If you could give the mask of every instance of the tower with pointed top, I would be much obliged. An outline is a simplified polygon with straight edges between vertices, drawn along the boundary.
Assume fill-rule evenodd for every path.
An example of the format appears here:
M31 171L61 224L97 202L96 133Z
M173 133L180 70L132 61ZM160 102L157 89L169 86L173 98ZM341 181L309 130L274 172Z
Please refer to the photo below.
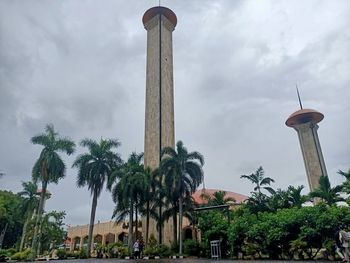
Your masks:
M301 109L297 111L290 115L286 122L286 125L293 128L297 131L301 148L302 153L307 176L310 189L310 191L314 191L319 185L319 180L322 175L327 176L327 173L325 164L318 135L317 131L318 129L318 123L323 120L324 116L323 114L315 110L311 109L303 109L300 98L298 90L297 89L299 101Z
M146 96L145 119L144 166L149 167L153 170L159 167L161 156L161 150L165 147L175 147L174 120L173 58L172 45L172 34L177 23L177 18L174 12L166 7L158 6L146 10L142 20L147 33L147 55L146 78ZM150 223L150 233L153 233L161 244L163 240L167 243L172 242L172 230L170 224L165 224L164 231L157 231L162 229L157 229L153 219Z

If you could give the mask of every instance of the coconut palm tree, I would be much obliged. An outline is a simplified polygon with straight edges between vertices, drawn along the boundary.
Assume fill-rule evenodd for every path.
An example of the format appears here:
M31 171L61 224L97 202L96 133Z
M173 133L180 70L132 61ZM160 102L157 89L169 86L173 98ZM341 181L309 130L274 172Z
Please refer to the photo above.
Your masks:
M24 198L22 205L23 213L25 217L25 221L23 225L22 231L22 235L20 244L19 251L22 251L23 249L24 244L27 230L27 226L29 222L32 218L34 213L34 210L38 207L39 201L37 194L38 189L37 185L33 182L29 181L30 182L22 182L22 185L23 189L21 192L17 193Z
M149 236L149 232L150 218L153 217L154 219L156 212L155 214L156 207L158 203L156 202L155 202L157 195L157 191L159 188L159 183L157 178L158 174L156 171L153 171L148 167L144 169L144 175L146 180L145 187L145 191L143 196L144 200L144 204L143 208L141 211L144 215L146 218L146 224L145 243L147 247Z
M225 191L215 191L212 197L210 195L208 202L208 204L214 206L219 205L223 205L231 203L235 203L236 201L234 198L227 196L227 192Z
M184 212L183 207L184 198L194 193L203 180L203 172L202 167L204 164L204 157L198 152L189 152L184 146L182 141L178 141L176 145L176 150L170 147L165 147L162 151L162 160L160 164L160 169L165 177L165 188L171 187L173 193L178 193L179 211L179 252L181 256L183 250L182 229Z
M302 185L297 187L291 186L289 186L287 190L289 198L288 199L292 207L296 207L301 208L304 203L308 201L309 201L309 197L306 195L302 195L301 192L304 188L304 186Z
M256 171L256 172L249 175L241 175L240 178L245 178L252 182L254 185L255 183L254 191L258 192L259 194L261 193L261 189L265 189L266 190L271 194L273 194L275 191L270 187L265 185L270 185L270 184L275 181L272 178L268 177L264 177L264 171L261 165Z
M162 217L163 223L171 218L172 218L173 222L173 241L175 245L178 244L178 234L177 236L178 229L178 225L179 203L179 198L177 194L170 196L166 196L165 201L165 209L163 212ZM193 197L190 195L186 195L183 200L183 217L187 218L191 223L193 218L193 213L195 206Z
M122 165L119 169L114 172L112 176L119 179L119 180L115 185L112 190L112 196L113 200L116 204L116 206L113 213L112 218L116 218L116 222L120 222L125 219L128 214L129 217L128 245L131 250L133 241L133 230L134 214L136 211L136 232L137 230L137 211L138 207L142 202L142 195L146 190L147 184L147 180L144 174L144 169L142 164L143 154L138 154L133 152L128 159L128 161Z
M44 203L46 196L47 187L49 183L53 183L57 184L59 180L65 176L66 167L58 152L62 152L70 155L74 152L75 146L74 142L67 138L61 138L55 130L53 124L48 124L45 129L45 133L32 137L31 139L31 143L40 145L44 147L41 152L39 157L35 163L32 172L32 178L35 183L41 180L42 188L36 222L34 230L34 234L32 243L32 247L34 251L35 258L37 254L38 234L38 229L40 229L41 218L42 216Z
M349 168L348 172L345 172L341 170L340 169L337 173L341 175L346 178L345 182L342 183L342 188L343 192L347 193L345 194L350 194L350 170ZM348 201L348 205L350 203L350 199L348 197L347 203Z
M88 255L90 258L93 231L97 201L105 185L114 170L118 168L122 162L119 154L112 150L120 146L120 142L116 139L102 139L98 142L90 139L85 139L80 142L80 145L88 148L88 153L85 153L78 156L72 166L78 168L78 172L77 183L78 187L82 187L87 186L93 198L92 202L88 238Z
M344 201L346 200L339 195L342 191L342 186L338 185L332 188L329 180L328 176L326 176L322 175L319 180L319 187L313 191L308 194L312 198L319 198L324 202L330 206L334 205L338 202Z

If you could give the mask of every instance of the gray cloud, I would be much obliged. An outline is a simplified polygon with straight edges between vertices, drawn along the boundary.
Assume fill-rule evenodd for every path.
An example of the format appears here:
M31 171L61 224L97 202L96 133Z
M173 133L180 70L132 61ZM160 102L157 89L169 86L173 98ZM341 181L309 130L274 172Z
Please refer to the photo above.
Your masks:
M298 108L295 91L295 82L299 85L305 107L313 108L325 114L325 119L320 124L319 134L329 175L333 184L341 182L342 178L336 174L337 169L350 169L348 157L350 153L349 129L350 65L350 21L348 17L350 5L347 1L299 1L295 3L266 1L164 1L163 5L170 7L178 16L178 24L174 32L174 65L176 138L183 140L188 149L200 151L206 157L205 174L207 187L220 188L247 194L251 191L251 185L241 180L239 175L253 172L259 165L263 165L268 175L276 180L276 187L286 188L290 184L308 186L296 132L283 124L287 117ZM105 0L101 1L8 1L0 1L0 128L1 134L0 167L7 175L1 179L1 189L20 190L20 180L29 180L32 166L41 148L30 144L30 137L43 131L45 123L53 123L60 134L71 137L77 142L83 138L117 137L123 142L120 151L125 160L131 151L143 151L146 37L141 20L143 13L155 2ZM48 186L53 195L46 205L48 209L67 210L67 224L84 224L88 222L91 200L88 189L76 189L76 170L70 168L75 156L64 157L68 167L67 177L58 184ZM114 206L107 191L99 199L97 220L109 220ZM85 150L78 147L78 153Z

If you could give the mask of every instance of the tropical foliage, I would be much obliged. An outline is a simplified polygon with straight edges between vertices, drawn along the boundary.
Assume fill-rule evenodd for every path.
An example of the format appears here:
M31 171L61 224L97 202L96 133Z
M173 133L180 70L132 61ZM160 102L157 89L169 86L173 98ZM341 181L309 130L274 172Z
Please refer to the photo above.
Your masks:
M141 162L143 157L143 154L132 153L128 159L128 161L124 164L117 170L113 173L113 177L118 178L118 183L114 187L112 191L113 200L116 204L112 217L119 223L126 219L128 216L129 222L128 244L130 249L132 248L133 240L133 227L135 224L135 233L137 236L138 216L137 210L138 211L144 202L143 194L146 190L147 184L147 179L145 176L143 166Z
M132 153L124 164L117 152L120 142L115 139L102 139L98 141L84 138L79 145L87 148L87 152L77 156L73 164L78 170L77 183L79 187L87 187L92 196L92 201L89 232L88 251L82 250L74 256L82 258L89 256L98 197L105 188L112 193L112 198L115 204L112 216L117 222L129 221L128 248L120 244L99 245L98 249L107 251L110 256L117 257L125 256L131 252L131 246L136 237L139 237L140 217L146 218L143 236L146 241L145 254L152 256L159 255L168 256L177 252L183 255L183 246L186 254L194 256L208 256L210 252L210 241L219 239L221 243L222 255L247 259L263 258L276 259L310 259L335 257L333 234L339 226L350 226L350 211L347 206L350 202L350 170L346 172L339 169L338 173L344 180L343 184L332 187L328 176L321 176L318 188L308 194L303 194L304 186L289 186L285 189L273 189L274 178L265 176L264 170L261 166L253 173L240 177L253 184L253 188L246 202L238 204L223 191L217 191L213 195L201 196L207 202L204 208L195 210L195 205L192 195L203 181L203 169L204 159L200 152L189 152L181 141L177 142L175 149L167 147L162 150L160 166L154 170L144 166L142 153ZM17 194L6 191L0 191L0 247L12 248L8 250L0 250L0 260L11 258L21 260L32 258L41 251L46 251L61 244L67 237L64 227L65 212L45 212L43 208L48 195L47 186L51 183L57 184L65 175L65 165L59 153L72 154L76 145L69 139L60 137L52 125L47 125L44 133L33 137L31 143L43 146L39 157L35 162L32 172L32 181L22 183L23 190ZM162 244L162 227L169 220L173 226L174 245L170 248ZM149 234L150 219L156 220L159 234L158 241L153 234ZM200 229L202 240L184 240L188 235L187 229L192 233ZM208 205L218 208L228 205L236 205L229 210L207 210ZM188 218L189 226L183 227L183 218ZM64 251L60 251L60 257L65 258L68 254ZM42 184L39 192L37 183Z
M34 231L32 246L34 253L34 257L39 252L37 248L39 236L38 237L38 232L41 227L43 209L46 196L47 187L49 183L56 183L65 176L66 168L65 164L58 153L61 152L65 153L69 155L73 153L75 149L75 143L67 138L61 138L55 130L53 124L46 125L45 133L32 137L30 141L34 144L42 145L43 147L39 157L35 163L32 172L32 178L35 183L40 181L42 186L39 206L37 212L37 218Z
M110 178L114 170L118 169L122 162L119 154L112 150L120 146L120 142L116 139L102 139L98 142L90 139L85 139L81 141L80 145L88 148L88 153L85 153L78 156L72 166L78 168L78 174L77 183L78 187L82 187L87 186L93 198L92 202L90 219L87 255L90 256L94 223L97 204L97 201L106 183L111 180Z
M176 145L176 150L170 147L167 147L162 150L162 160L160 164L160 170L164 175L165 189L168 189L167 196L168 198L173 199L171 203L174 208L176 205L176 201L178 202L179 212L179 221L178 225L179 233L179 253L182 254L183 250L183 240L182 233L184 210L183 203L184 205L184 199L194 193L203 180L203 172L202 167L204 164L204 157L198 152L188 152L187 148L184 146L182 141L178 141Z

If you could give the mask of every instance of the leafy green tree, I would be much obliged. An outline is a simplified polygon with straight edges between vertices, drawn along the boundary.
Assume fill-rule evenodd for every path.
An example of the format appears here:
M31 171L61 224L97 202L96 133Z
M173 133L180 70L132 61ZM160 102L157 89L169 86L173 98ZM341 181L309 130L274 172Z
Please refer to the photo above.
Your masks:
M227 213L222 211L205 211L198 215L199 219L198 220L198 225L201 231L202 235L202 240L207 246L207 250L211 249L210 248L210 241L217 240L221 240L221 246L222 254L225 258L229 249L228 239L228 235L229 221L227 217Z
M42 249L44 250L48 250L57 246L58 245L62 244L65 239L66 239L67 235L66 231L64 229L64 225L63 221L65 217L66 213L63 211L51 211L51 212L44 214L43 219L42 230L41 228L42 234Z
M19 195L9 191L0 191L0 247L9 248L14 246L21 235L21 231L23 226L23 217L21 209L23 200Z
M37 215L37 219L34 230L34 234L33 238L32 247L34 251L34 256L38 255L37 254L38 234L38 229L40 229L41 219L46 195L47 187L48 183L53 183L57 184L59 180L65 176L66 167L58 152L62 152L69 155L73 153L75 148L75 143L67 138L63 138L59 137L52 124L48 124L45 129L45 133L32 137L30 141L34 144L37 144L43 146L43 148L38 159L36 161L32 171L32 178L35 183L40 181L42 185L42 189L40 199Z
M350 223L350 210L346 207L328 206L322 203L312 207L296 207L278 210L274 212L262 212L257 216L244 207L234 212L234 217L228 231L229 235L229 239L234 248L235 252L243 252L250 256L263 255L267 255L271 259L291 259L294 253L300 254L300 249L309 259L313 259L317 253L326 244L328 240L332 239L337 227L342 224L347 225ZM256 249L253 251L249 250L252 246Z
M328 176L321 176L319 180L319 187L308 195L312 198L319 198L324 202L329 205L334 205L337 203L345 200L344 198L340 196L340 194L342 190L342 186L338 185L332 188L329 180Z
M80 145L88 148L88 153L80 154L73 163L73 167L78 167L78 174L77 183L78 187L82 187L87 186L93 198L92 202L90 219L88 241L88 255L90 258L93 235L93 230L98 197L99 197L106 183L114 170L118 169L122 161L118 153L114 152L113 149L120 146L120 142L116 139L102 139L98 142L90 139L85 139L80 142Z
M162 151L162 160L160 164L160 170L165 176L165 187L174 189L173 193L177 191L179 198L179 227L178 225L179 233L179 253L182 254L183 248L182 232L183 218L183 202L185 197L194 193L203 180L203 172L202 167L204 164L204 157L198 152L188 152L181 141L178 141L176 145L176 150L170 147L165 147Z
M25 218L25 222L24 222L22 231L22 235L20 243L19 251L22 251L24 246L27 229L28 224L32 218L35 210L38 206L39 204L38 193L38 189L37 185L33 182L29 181L30 182L22 182L22 184L23 190L18 194L24 198L22 205L22 210Z

